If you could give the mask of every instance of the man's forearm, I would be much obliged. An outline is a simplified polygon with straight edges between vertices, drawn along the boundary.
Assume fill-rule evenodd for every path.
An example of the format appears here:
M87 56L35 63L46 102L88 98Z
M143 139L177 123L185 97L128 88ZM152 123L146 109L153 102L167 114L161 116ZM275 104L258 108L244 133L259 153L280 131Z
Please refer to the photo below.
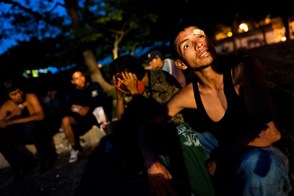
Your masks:
M30 122L35 121L39 121L44 120L44 115L32 115L32 116L21 118L8 120L6 121L7 125L12 125L17 124Z

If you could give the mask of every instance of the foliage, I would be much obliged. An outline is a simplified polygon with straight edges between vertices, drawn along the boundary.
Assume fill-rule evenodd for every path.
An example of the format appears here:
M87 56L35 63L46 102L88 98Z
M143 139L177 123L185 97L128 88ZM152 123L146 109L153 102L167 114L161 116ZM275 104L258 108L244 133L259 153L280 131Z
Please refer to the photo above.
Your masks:
M200 10L209 8L211 2L198 2L187 0L176 0L168 2L164 0L74 0L2 0L0 3L0 45L7 39L12 39L23 42L32 42L33 44L38 40L50 39L54 43L59 45L55 47L55 55L50 51L43 56L49 56L53 55L53 59L58 55L63 57L65 63L57 63L62 65L71 60L67 59L77 56L81 56L81 52L86 49L94 50L96 58L103 59L109 56L113 56L126 53L133 53L138 48L150 47L155 43L170 43L178 27L187 24L196 24L207 29L207 32L214 30L215 24L221 21L225 21L226 25L231 25L234 19L242 19L247 17L256 18L256 14L248 14L246 10L252 10L252 5L248 3L241 6L237 4L232 4L233 8L226 12L222 9L204 14ZM253 10L258 10L259 17L266 15L265 9L260 9L255 5ZM223 2L213 2L214 6L221 6ZM290 13L283 10L283 14ZM42 52L47 53L46 48ZM8 52L12 55L12 51Z
M113 1L94 0L78 1L65 0L63 4L57 1L47 0L30 1L8 0L4 0L0 3L7 9L1 11L0 14L3 27L0 38L0 42L9 39L15 39L20 42L35 40L52 39L56 44L63 45L65 41L68 48L55 48L57 54L69 53L61 50L65 49L71 52L77 54L86 49L91 49L98 52L95 54L101 59L111 55L114 49L122 53L133 51L138 46L147 46L153 44L152 36L146 40L146 36L151 34L151 26L158 20L158 13L152 12L153 1L146 0L142 1L129 0ZM4 25L8 20L10 23L10 27ZM14 35L19 37L12 37Z

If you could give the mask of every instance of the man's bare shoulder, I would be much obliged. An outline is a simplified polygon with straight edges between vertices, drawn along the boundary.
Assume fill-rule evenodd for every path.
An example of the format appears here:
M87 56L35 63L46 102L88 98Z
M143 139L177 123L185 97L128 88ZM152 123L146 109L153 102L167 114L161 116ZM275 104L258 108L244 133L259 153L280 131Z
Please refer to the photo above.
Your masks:
M16 105L13 101L9 100L7 100L1 105L0 110L0 120L2 120L6 118L8 114L14 111L17 106Z
M34 93L26 93L26 99L35 99L39 97Z
M32 108L41 107L41 100L40 100L38 95L34 93L26 93L24 101L22 104L24 107Z
M177 94L178 98L181 98L179 99L184 100L194 98L194 94L193 85L194 84L190 83L188 84L180 90Z
M33 93L27 93L25 94L26 98L25 96L25 102L29 103L32 102L37 102L35 101L40 102L40 100L37 94Z
M9 99L10 100L6 100L1 106L0 110L8 110L9 108L13 108L16 104L12 101Z
M183 108L196 108L196 104L194 98L194 94L193 85L191 82L184 87L176 94L174 95L172 99L171 99L169 104L174 104L178 106L176 107Z

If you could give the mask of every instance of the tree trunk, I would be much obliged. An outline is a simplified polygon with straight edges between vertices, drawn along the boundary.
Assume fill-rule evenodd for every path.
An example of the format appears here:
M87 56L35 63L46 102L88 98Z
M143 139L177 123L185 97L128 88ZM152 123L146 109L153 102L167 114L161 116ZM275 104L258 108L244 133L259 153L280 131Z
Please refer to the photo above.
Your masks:
M106 81L103 77L99 68L98 68L96 59L93 53L93 51L88 49L88 50L83 51L83 56L85 60L86 65L87 65L90 76L92 81L97 81L102 87L107 94L112 94L114 90L114 86Z

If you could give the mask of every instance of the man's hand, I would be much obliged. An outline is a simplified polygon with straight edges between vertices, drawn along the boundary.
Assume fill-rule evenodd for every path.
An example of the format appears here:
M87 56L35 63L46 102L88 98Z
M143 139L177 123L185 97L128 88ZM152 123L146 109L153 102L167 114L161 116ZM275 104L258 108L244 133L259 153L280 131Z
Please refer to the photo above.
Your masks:
M253 139L255 140L250 141L248 145L251 146L261 147L265 147L269 146L275 142L281 139L281 134L279 130L276 127L273 121L267 123L267 127L264 131L263 129L256 138Z
M207 172L208 170L209 175L214 176L215 175L216 167L217 166L215 161L213 160L209 160L206 164Z
M141 93L139 93L138 84L138 80L136 75L132 73L128 72L122 72L121 74L123 78L122 82L128 89L132 95L139 94Z
M79 115L84 116L88 113L89 109L89 107L77 105L75 104L73 104L71 108L72 112L78 113Z
M151 195L160 196L177 196L176 192L173 187L172 184L172 176L168 170L159 162L154 162L148 167L147 171L150 189L151 191Z

